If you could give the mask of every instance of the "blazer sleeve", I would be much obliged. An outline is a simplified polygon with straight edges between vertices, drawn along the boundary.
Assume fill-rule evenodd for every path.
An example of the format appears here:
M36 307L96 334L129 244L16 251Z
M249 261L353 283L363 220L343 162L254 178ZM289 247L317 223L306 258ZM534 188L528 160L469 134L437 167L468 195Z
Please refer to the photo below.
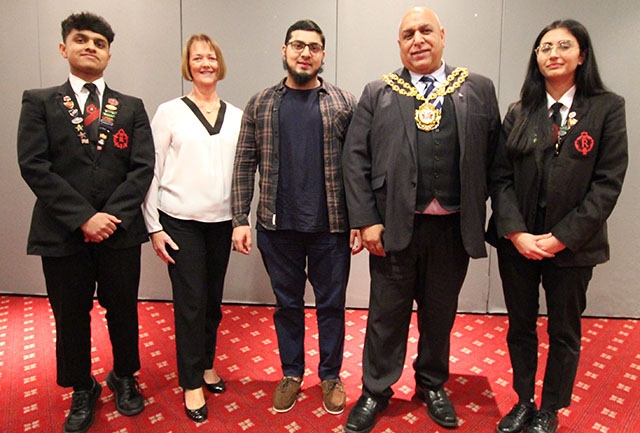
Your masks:
M351 228L359 228L382 223L382 219L377 209L372 182L372 159L370 138L374 113L374 100L371 82L365 88L354 112L345 141L342 160L345 185L346 198Z
M121 227L126 229L139 217L142 205L153 177L155 160L153 138L149 121L143 102L137 98L131 98L133 106L133 130L130 140L131 152L128 163L128 169L126 177L114 190L101 211L114 215L122 220Z
M47 94L41 90L28 91L23 92L22 105L18 126L17 147L18 161L22 177L50 214L71 233L98 211L65 179L53 170L49 155L49 139L48 130L53 125L48 125L47 118Z

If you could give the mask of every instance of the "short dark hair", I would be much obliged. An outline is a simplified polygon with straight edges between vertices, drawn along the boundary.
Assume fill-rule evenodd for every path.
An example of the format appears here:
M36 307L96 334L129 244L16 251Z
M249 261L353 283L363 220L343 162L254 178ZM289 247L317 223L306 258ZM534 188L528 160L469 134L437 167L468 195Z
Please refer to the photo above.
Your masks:
M71 32L73 30L89 30L105 37L110 45L113 42L115 35L109 23L102 17L89 12L83 12L69 15L66 19L61 22L61 30L63 42L65 42L67 37Z
M313 21L309 19L304 19L296 22L289 27L286 33L284 44L286 45L290 40L292 32L297 30L310 31L314 31L320 35L323 47L325 44L325 37L323 33L321 28Z

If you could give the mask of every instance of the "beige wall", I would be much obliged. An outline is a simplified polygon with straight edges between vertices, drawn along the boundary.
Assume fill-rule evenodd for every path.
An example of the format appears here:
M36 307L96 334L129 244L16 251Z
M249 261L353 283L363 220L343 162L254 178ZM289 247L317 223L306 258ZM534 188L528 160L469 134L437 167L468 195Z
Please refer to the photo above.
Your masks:
M397 28L404 10L419 3L436 9L446 32L445 61L490 76L495 82L503 116L508 104L518 98L531 43L541 28L556 18L572 17L584 23L591 33L602 75L608 87L626 97L631 162L622 197L610 221L611 262L597 267L589 292L588 315L640 317L640 276L634 247L640 242L638 194L638 156L634 151L640 131L640 87L634 73L640 69L639 31L640 4L633 0L614 0L604 3L598 0L576 0L558 3L552 0L456 0L431 2L364 0L242 0L231 2L220 0L113 0L109 2L68 0L8 0L0 2L2 76L0 116L0 193L3 198L0 213L0 293L44 294L39 258L26 256L25 247L33 196L21 179L16 164L15 141L22 89L56 85L67 79L68 66L58 53L60 21L70 13L89 9L106 17L116 32L111 63L104 77L112 88L144 98L150 118L160 103L188 92L191 86L180 79L179 64L182 41L192 33L207 32L221 44L230 72L219 88L222 98L242 108L251 95L283 77L280 54L286 28L299 18L312 18L323 28L328 42L324 77L359 96L364 84L398 67ZM257 249L248 257L232 254L224 299L231 302L274 303L270 287ZM501 313L504 309L494 250L488 259L473 261L460 300L460 311ZM140 297L150 299L168 299L171 295L166 269L145 244ZM354 258L347 303L355 307L366 307L368 299L368 260L365 252Z

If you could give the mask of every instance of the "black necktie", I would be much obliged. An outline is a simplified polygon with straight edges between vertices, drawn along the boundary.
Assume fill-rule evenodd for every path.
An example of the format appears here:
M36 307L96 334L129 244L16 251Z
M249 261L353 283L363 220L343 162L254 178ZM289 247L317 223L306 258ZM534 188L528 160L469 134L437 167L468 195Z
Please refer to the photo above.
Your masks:
M562 125L562 116L560 112L560 110L563 106L563 104L559 102L555 102L551 107L552 111L551 118L552 121L559 129Z
M98 129L100 113L100 105L96 85L92 83L87 83L83 86L90 92L85 104L84 111L84 124L89 138L92 144L96 145L98 140Z

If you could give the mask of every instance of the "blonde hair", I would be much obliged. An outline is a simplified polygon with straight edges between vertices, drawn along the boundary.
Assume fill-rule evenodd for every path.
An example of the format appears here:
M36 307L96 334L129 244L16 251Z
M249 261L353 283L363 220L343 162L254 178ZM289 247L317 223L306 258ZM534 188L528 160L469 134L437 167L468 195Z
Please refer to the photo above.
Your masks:
M188 81L193 81L189 65L189 60L192 46L196 42L200 41L205 43L215 52L218 64L218 72L217 76L219 81L224 79L226 75L226 64L221 50L218 44L206 34L196 34L190 36L185 45L182 52L181 65L181 72L184 79Z

